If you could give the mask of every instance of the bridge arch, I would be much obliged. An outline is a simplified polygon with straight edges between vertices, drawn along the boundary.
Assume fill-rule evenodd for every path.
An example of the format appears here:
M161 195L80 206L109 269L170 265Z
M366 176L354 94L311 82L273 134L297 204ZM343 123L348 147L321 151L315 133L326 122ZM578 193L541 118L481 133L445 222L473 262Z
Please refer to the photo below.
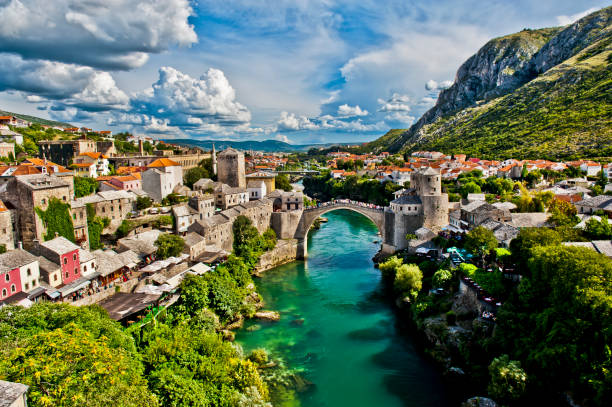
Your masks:
M384 209L377 207L369 207L363 204L355 203L330 203L332 204L317 207L304 209L300 222L296 231L295 237L298 241L298 258L307 258L307 239L309 231L315 220L322 215L331 211L344 209L356 212L366 217L376 225L384 240L385 222Z

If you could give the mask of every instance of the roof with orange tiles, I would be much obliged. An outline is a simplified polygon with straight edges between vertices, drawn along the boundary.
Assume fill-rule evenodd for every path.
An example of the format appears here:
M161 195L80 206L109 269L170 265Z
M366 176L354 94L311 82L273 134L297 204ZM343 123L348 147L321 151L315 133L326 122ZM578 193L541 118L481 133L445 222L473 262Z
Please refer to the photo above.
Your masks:
M3 201L0 200L0 212L3 212L8 210Z
M114 176L110 178L112 178L121 182L128 182L138 180L140 180L140 174L138 173L134 175Z
M70 166L78 168L88 168L96 164L92 163L74 163Z
M146 168L147 167L129 166L123 166L117 168L116 173L120 175L127 174L131 174L143 172Z
M103 181L107 181L114 177L112 176L107 175L105 176L100 176L96 178L96 181L100 182Z
M0 176L14 176L23 175L40 174L43 172L37 168L30 165L19 165L17 166L0 166Z
M167 158L159 158L154 161L147 166L147 167L151 168L162 167L181 166L180 165L174 161Z
M42 167L42 166L46 167L49 173L68 173L72 172L63 166L50 161L38 158L29 158L23 161L22 165L32 165Z
M0 120L8 120L13 118L13 116L0 116Z
M94 159L105 158L109 158L100 152L85 152L81 154L78 155L82 156L86 156L91 158Z

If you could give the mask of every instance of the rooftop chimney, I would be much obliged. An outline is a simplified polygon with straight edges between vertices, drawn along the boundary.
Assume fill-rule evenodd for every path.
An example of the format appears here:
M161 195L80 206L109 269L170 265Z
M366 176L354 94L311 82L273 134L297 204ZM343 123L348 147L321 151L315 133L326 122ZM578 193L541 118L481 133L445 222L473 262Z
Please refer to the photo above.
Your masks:
M18 244L18 249L22 250L23 248L23 246L22 241L19 241Z

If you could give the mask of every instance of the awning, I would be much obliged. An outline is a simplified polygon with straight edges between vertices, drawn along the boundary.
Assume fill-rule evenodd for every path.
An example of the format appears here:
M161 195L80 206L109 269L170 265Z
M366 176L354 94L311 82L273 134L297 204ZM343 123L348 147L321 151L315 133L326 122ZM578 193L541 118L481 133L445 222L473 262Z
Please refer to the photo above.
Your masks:
M88 286L92 283L88 279L87 281L83 281L80 279L75 282L60 288L58 290L61 294L64 297L75 292Z
M48 291L46 292L47 296L51 298L52 299L58 298L61 294L60 292L56 290L57 291Z
M40 287L40 286L32 290L27 293L28 295L28 299L34 299L42 295L46 292L46 289L44 287Z

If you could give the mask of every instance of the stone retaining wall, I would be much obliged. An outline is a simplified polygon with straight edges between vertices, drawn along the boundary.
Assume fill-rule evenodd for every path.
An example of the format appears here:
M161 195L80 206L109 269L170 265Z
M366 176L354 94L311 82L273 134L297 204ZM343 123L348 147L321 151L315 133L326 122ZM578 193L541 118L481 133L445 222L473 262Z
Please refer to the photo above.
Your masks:
M263 254L255 268L255 274L258 274L262 272L292 261L296 260L298 245L298 239L283 239L278 241L275 248Z
M133 278L125 282L119 283L114 286L100 292L83 298L74 302L66 301L70 304L76 306L84 306L93 304L98 303L104 299L113 295L116 291L116 286L120 287L120 292L131 292L138 283L139 282L138 278Z

